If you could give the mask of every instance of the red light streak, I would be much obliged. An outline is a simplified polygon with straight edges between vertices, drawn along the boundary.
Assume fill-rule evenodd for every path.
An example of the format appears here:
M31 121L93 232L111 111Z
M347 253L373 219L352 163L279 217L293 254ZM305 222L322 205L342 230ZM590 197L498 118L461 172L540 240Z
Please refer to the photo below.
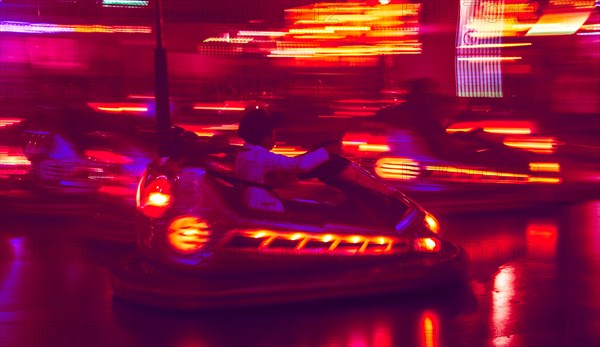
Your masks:
M140 106L140 104L128 103L88 103L88 106L95 110L99 112L114 113L144 113L148 111L148 106Z
M109 151L99 150L85 150L84 155L103 162L118 164L128 164L134 162L131 158L115 153Z
M308 151L295 147L275 146L272 150L272 152L290 157L298 156L304 154Z
M535 130L535 126L534 122L528 121L497 120L487 120L485 121L459 122L453 124L446 129L446 133L467 132L473 131L477 129L481 129L486 132L490 133L499 134L525 135L531 134Z
M245 106L229 106L229 104L195 104L193 107L194 110L206 110L227 111L243 111L245 110Z
M0 127L6 127L12 125L18 124L24 121L24 119L18 118L3 118L1 119L0 120Z
M529 183L534 183L553 184L559 184L562 182L562 178L556 177L529 177L528 180Z
M554 153L557 145L558 145L556 138L546 137L509 137L503 140L503 144L510 147L514 147L538 153Z
M151 33L152 31L150 27L144 26L114 26L92 25L71 25L73 26L65 25L59 25L56 27L63 28L72 29L76 32L87 33Z

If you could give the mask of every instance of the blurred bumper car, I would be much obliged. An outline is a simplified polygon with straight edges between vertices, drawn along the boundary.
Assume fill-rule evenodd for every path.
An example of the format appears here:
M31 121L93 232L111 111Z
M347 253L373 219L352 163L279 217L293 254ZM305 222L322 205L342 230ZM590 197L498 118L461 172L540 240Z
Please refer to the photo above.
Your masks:
M162 165L151 162L139 183L137 202L139 212L137 224L137 251L120 266L112 270L115 297L146 305L182 309L201 309L296 302L310 300L368 295L416 289L464 279L466 268L465 251L458 245L443 239L434 217L397 190L344 158L338 157L333 166L315 175L317 189L294 189L290 195L276 190L286 208L285 214L258 214L243 207L239 190L244 183L232 176L227 153L214 153L207 155L195 155L193 160L171 159Z
M21 149L22 155L29 163L28 173L19 186L3 194L3 204L11 210L19 212L61 216L101 217L104 208L123 213L128 213L131 218L135 212L135 191L138 179L151 157L153 136L153 122L128 115L113 115L99 114L87 106L86 108L44 108L32 119L27 121L27 125L20 134L22 141ZM104 216L114 216L113 211Z
M16 118L0 117L0 193L3 197L11 191L20 188L31 172L31 163L25 155L23 148L23 140L22 135L24 118Z

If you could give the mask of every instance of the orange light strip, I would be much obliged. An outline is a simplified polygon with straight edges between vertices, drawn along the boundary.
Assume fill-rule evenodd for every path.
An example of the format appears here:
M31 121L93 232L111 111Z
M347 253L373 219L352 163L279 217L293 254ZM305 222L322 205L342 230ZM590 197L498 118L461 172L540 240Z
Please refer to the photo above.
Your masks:
M429 171L447 172L452 173L457 173L469 175L486 176L502 177L517 178L521 178L526 179L530 176L526 174L509 173L483 170L473 169L466 169L454 167L446 166L426 166L425 169Z
M543 153L550 154L555 152L557 144L556 138L545 138L525 137L521 138L517 137L510 137L503 140L503 144L509 147L513 147L534 152L539 153Z
M148 107L144 106L139 106L139 104L125 103L88 103L88 105L96 111L102 112L115 113L133 112L138 113L143 113L148 111Z
M483 131L488 133L501 134L522 135L526 135L531 134L532 131L531 128L503 128L489 127L485 127L484 126Z
M519 56L505 57L489 57L481 56L479 57L457 57L456 59L460 61L471 61L475 62L488 61L514 61L522 59L523 58Z
M359 144L358 146L358 150L364 152L388 152L391 150L389 146L385 144Z
M591 15L591 10L563 13L548 13L543 15L538 21L526 34L526 36L555 35L571 35L577 32Z
M97 108L99 111L112 112L147 112L149 108L145 107L103 107L101 106Z
M239 124L235 123L237 124L225 124L213 126L206 127L205 129L210 130L220 130L231 131L238 130L239 128Z
M229 106L229 104L196 104L192 106L194 110L208 110L229 111L244 111L246 107L240 106Z
M287 35L287 32L271 31L240 31L236 34L239 36L257 36L274 37L278 37Z
M193 131L195 132L193 133L200 137L212 137L216 134L212 132L211 132Z
M490 43L488 44L482 44L464 45L458 46L455 48L462 49L468 49L487 48L504 48L517 47L530 46L533 44L531 43Z
M239 231L239 234L246 237L257 239L264 239L258 249L264 249L270 247L275 239L281 239L293 241L298 241L295 250L303 250L308 242L321 242L326 244L331 243L327 250L331 252L336 250L342 244L351 244L356 245L356 247L345 251L349 253L388 253L392 250L394 243L398 242L395 238L388 236L343 235L327 233L328 234L314 233L277 231L260 229L262 230L249 230ZM379 248L369 251L367 247L370 244L384 246L385 248Z
M367 141L361 141L355 140L357 141L342 141L342 144L346 146L357 146L365 144L367 144Z
M490 133L520 135L527 135L532 133L535 128L535 123L530 121L508 120L486 120L482 121L468 121L458 122L451 125L446 129L446 133L467 132L477 129L481 129L486 132Z
M562 179L560 178L548 177L528 177L528 182L531 183L535 183L554 184L558 184L562 182Z
M474 128L448 128L447 127L446 132L450 134L452 133L463 132L469 132L474 130Z
M4 151L0 151L0 165L15 166L19 166L23 165L28 166L32 163L27 159L27 157L21 154L13 155L9 153ZM2 170L0 170L0 173L2 173Z
M147 26L115 26L93 25L57 25L58 28L62 28L73 29L74 32L89 33L151 33L152 29Z
M286 146L278 147L277 146L272 149L273 154L274 153L284 155L290 157L292 157L304 154L308 151L295 147L284 147Z
M529 165L530 170L534 172L560 172L560 164L558 163L549 163L531 162Z
M425 169L429 171L455 173L463 174L469 176L477 176L492 177L507 178L509 179L495 180L481 180L482 183L534 183L557 184L562 182L562 178L548 177L535 177L525 174L510 173L480 170L474 169L465 169L453 167L441 166L426 166ZM452 178L457 181L461 179Z
M245 44L250 42L253 41L253 38L239 38L219 37L211 37L213 38L208 38L203 41L204 42L221 42L230 43Z
M393 158L385 157L378 160L375 165L375 173L380 177L386 179L411 180L419 176L420 172L420 166L418 162L408 158Z
M325 30L342 31L370 31L372 27L368 26L327 26L326 25Z
M4 119L0 119L0 127L4 127L16 124L18 124L24 121L24 119L18 118L2 118Z

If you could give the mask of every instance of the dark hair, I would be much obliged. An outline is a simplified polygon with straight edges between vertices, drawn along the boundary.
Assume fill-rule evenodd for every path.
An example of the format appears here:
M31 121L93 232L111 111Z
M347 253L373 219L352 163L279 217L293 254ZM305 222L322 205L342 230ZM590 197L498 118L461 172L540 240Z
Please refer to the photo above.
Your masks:
M260 145L264 140L267 137L271 134L276 125L275 121L264 109L253 107L247 109L240 122L238 134L245 142L256 145Z

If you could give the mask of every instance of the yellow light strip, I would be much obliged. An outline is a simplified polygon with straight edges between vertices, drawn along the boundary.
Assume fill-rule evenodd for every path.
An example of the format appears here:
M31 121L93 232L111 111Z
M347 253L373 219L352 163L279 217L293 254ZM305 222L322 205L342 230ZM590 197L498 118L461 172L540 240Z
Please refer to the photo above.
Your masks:
M522 140L523 141L513 140L504 140L504 145L511 147L522 148L520 149L541 150L551 150L554 148L555 144L551 142L541 142Z
M554 184L558 184L562 182L562 179L560 178L544 177L529 177L528 182L531 183L539 183Z
M391 179L408 180L416 178L419 175L420 171L419 163L409 158L385 158L385 157L378 160L375 165L375 173L380 177L387 179Z
M299 242L295 247L296 250L303 250L308 242L315 241L325 243L333 242L328 248L329 251L333 251L343 242L357 245L357 253L365 253L369 243L386 246L382 253L390 252L395 242L394 237L384 236L345 235L337 234L303 233L295 232L290 232L267 230L255 230L241 231L241 235L251 238L258 239L265 239L258 248L263 249L269 247L273 241L279 238Z
M488 44L482 44L464 45L458 46L455 48L464 49L485 48L504 48L517 47L530 46L533 44L531 43L492 43Z
M466 169L454 167L444 166L426 166L425 169L429 171L447 172L454 173L459 173L469 175L493 176L498 177L521 178L527 179L529 177L527 174L523 174L500 172L483 170L473 169Z
M522 59L523 58L518 56L508 57L486 57L482 56L480 57L457 57L457 60L462 61L510 61L514 61Z
M531 162L529 165L530 170L534 172L560 172L560 164L558 163L547 163L535 162Z
M3 118L5 119L0 119L0 127L4 127L16 124L18 124L24 121L24 119L18 118Z
M100 106L96 108L101 111L110 112L147 112L149 108L145 107L106 107Z
M388 152L390 151L390 147L388 145L382 144L359 144L358 149L359 151L368 152Z
M526 135L531 134L532 131L531 128L502 128L490 127L486 127L482 129L485 132L497 134L501 134L522 135Z

